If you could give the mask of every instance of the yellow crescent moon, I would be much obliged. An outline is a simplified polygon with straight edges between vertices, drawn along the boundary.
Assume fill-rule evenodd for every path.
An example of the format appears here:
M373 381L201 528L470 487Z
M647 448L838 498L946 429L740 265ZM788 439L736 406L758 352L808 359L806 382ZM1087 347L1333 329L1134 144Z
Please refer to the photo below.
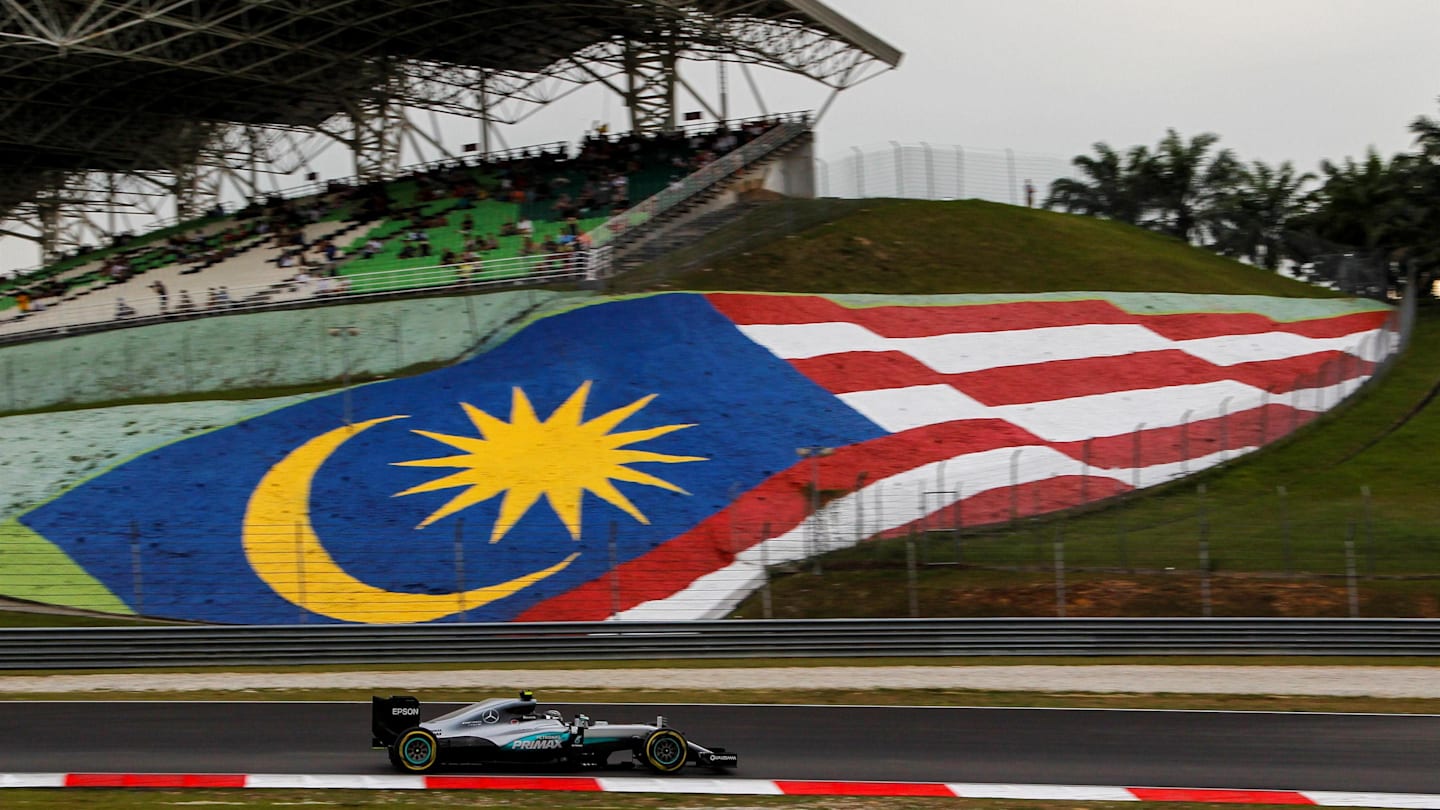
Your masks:
M420 594L392 592L366 584L347 573L324 548L312 527L309 512L311 485L318 468L345 442L374 425L406 417L392 416L374 419L335 429L309 440L282 459L265 474L250 497L244 519L243 542L247 558L257 575L284 599L306 610L340 620L359 623L408 623L429 621L501 600L564 569L580 555L576 552L553 566L498 584L450 594Z

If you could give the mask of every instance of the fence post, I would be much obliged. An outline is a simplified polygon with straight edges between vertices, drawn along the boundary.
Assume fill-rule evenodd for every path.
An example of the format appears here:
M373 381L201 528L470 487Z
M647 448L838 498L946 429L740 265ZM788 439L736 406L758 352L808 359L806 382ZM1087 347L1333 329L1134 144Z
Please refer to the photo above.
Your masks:
M904 151L902 145L897 141L892 140L890 142L894 149L894 153L896 180L896 192L897 198L904 198Z
M1018 205L1017 196L1015 164L1014 154L1012 149L1006 147L1005 151L1007 163L1008 191L1009 201L1011 205Z
M918 583L916 565L915 533L916 529L912 526L906 540L906 563L909 616L914 619L919 617Z
M1019 461L1023 448L1014 451L1011 456L1010 466L1011 478L1010 495L1011 493L1010 516L1010 521L1012 524L1018 520L1018 491Z
M1300 406L1300 393L1303 382L1303 374L1296 377L1292 384L1291 409L1291 420L1290 433L1292 434L1298 429L1298 425Z
M1259 442L1258 446L1263 447L1268 443L1268 410L1270 391L1268 387L1262 390L1261 408L1260 411Z
M1132 488L1138 491L1141 487L1141 434L1146 426L1146 422L1141 422L1137 426L1132 434L1133 439L1132 446Z
M458 518L455 523L454 540L454 557L458 611L456 615L456 621L464 621L464 615L468 608L466 598L463 535L463 518Z
M130 535L132 578L132 587L134 595L136 613L144 616L144 600L142 554L140 539L140 534L137 522L132 520L130 524Z
M957 568L963 563L963 526L964 522L963 507L963 482L957 482L955 493L956 499L952 507L953 540L955 547L955 557Z
M864 156L862 151L856 146L852 146L851 149L855 154L856 176L856 196L861 199L865 199L864 170Z
M1360 614L1359 607L1358 582L1354 543L1355 526L1353 520L1348 527L1348 537L1345 544L1347 591L1350 618L1358 618Z
M1201 579L1201 591L1202 615L1207 618L1212 616L1212 601L1210 575L1210 554L1208 538L1209 531L1206 498L1206 484L1200 484L1197 488L1199 503L1199 526L1200 530L1199 549L1199 559Z
M1221 425L1220 454L1220 460L1223 465L1228 459L1229 429L1229 414L1228 407L1232 397L1226 396L1220 405Z
M854 492L856 512L856 531L855 546L858 548L866 536L864 531L863 492L864 483L868 477L868 471L862 471L857 476Z
M768 546L771 536L769 522L762 525L762 537L765 538L761 543L762 585L762 614L764 619L773 619L773 614L772 596L769 573L768 552Z
M618 621L620 610L620 587L618 567L617 530L617 525L615 521L611 521L609 526L608 539L608 549L612 614L612 620Z
M965 197L965 156L963 147L958 145L955 147L957 159L957 187L956 200L963 200Z
M936 198L933 152L931 146L927 143L922 142L926 169L927 186L926 199L933 200Z
M1057 525L1055 532L1054 551L1055 580L1057 617L1066 618L1066 588L1064 558L1064 542L1061 528Z
M1188 475L1189 446L1188 435L1188 425L1193 409L1187 409L1182 416L1181 447L1181 462L1182 476Z
M1363 539L1366 557L1366 575L1373 578L1376 572L1375 555L1375 546L1373 532L1371 488L1367 485L1362 485L1361 489L1362 499L1362 517L1364 534Z

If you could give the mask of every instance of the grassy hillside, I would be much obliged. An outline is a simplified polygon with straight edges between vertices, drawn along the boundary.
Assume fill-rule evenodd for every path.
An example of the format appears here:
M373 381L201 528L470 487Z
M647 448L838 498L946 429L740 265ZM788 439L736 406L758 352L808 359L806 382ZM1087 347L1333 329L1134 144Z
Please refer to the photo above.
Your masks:
M1177 240L1131 226L1084 217L977 201L946 202L875 200L832 221L675 277L669 285L676 289L794 292L924 294L961 292L992 293L1079 290L1251 294L1291 297L1335 297L1335 293L1290 280L1189 246ZM744 232L786 216L784 206L824 205L823 200L762 207L745 220L709 238L716 241L737 241Z

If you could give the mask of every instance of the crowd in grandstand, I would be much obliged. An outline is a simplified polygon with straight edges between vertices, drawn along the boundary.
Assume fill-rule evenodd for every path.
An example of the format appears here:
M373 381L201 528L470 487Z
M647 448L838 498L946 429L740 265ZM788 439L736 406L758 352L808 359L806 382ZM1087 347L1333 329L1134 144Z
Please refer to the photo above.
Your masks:
M302 199L270 198L255 200L229 216L218 206L200 224L145 236L118 235L106 249L70 260L71 268L94 262L87 272L65 276L59 267L44 277L28 279L9 290L15 317L23 318L65 300L76 289L121 285L156 268L183 265L182 273L197 273L259 246L279 251L269 262L288 272L289 288L315 295L332 295L350 290L349 274L366 273L369 266L454 267L457 282L479 278L487 254L560 259L590 248L589 226L628 209L634 192L646 197L766 132L777 121L755 121L733 128L722 125L713 131L611 136L602 128L587 134L572 157L563 148L531 149L501 158L456 159L418 169L394 180L355 184L331 182L322 193ZM159 303L158 313L168 315L236 306L226 285L211 286L203 297L178 288L173 309L164 284L157 279L146 285ZM307 236L307 227L331 221L348 224L320 237ZM115 318L135 316L136 307L117 296ZM513 216L494 222L492 203L506 203ZM352 228L363 229L349 244L340 238ZM536 267L557 266L542 261Z

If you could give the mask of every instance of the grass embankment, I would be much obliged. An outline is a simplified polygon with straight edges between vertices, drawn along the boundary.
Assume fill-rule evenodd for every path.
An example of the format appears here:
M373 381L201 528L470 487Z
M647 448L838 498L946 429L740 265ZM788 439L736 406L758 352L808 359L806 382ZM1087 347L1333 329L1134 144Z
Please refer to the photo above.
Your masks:
M1144 229L1090 218L977 201L946 202L870 200L863 207L830 205L840 218L738 254L718 259L707 267L675 277L668 286L675 289L792 292L914 294L1092 291L1246 294L1292 297L1338 297L1337 293L1298 282L1218 256ZM785 216L765 213L776 209L761 207L753 216L763 220ZM806 206L824 206L834 201L814 201Z

